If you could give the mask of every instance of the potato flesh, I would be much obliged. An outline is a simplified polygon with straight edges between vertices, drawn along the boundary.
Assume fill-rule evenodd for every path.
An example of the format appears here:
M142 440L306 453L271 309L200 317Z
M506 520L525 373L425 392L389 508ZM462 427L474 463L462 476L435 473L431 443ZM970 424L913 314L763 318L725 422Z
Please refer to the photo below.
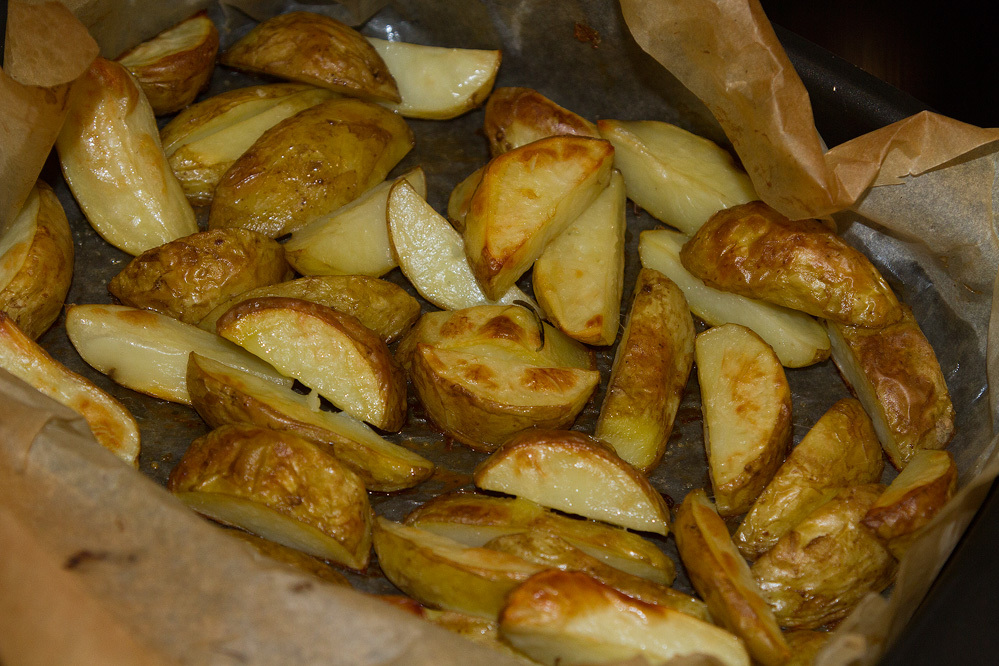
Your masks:
M0 232L0 293L7 287L21 269L27 258L29 250L37 229L37 223L40 206L40 199L37 189L33 188L21 209L5 229Z
M118 62L128 67L139 67L154 63L164 57L182 52L204 41L213 26L212 21L202 14L183 21L135 47L119 58Z
M464 233L465 222L473 194L481 182L486 167L482 167L465 178L456 185L449 196L447 211L447 218L451 225L460 233Z
M564 108L530 88L507 87L494 90L487 103L483 123L485 133L490 143L490 152L494 157L510 150L543 138L560 135L575 135L599 138L599 133L596 126L574 113Z
M259 554L274 561L289 565L299 572L305 572L328 583L344 587L352 587L348 579L342 574L331 566L299 550L291 548L248 532L234 529L223 529L224 533L252 546Z

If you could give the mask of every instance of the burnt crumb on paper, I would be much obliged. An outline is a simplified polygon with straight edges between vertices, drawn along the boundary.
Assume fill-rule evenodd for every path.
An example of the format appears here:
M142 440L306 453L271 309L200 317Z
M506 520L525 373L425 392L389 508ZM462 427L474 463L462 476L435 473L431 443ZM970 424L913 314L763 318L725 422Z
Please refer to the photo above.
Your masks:
M582 23L577 22L574 26L574 37L579 41L583 43L589 43L593 49L597 49L601 42L601 38L599 32L590 26Z
M307 592L313 589L314 585L311 581L303 581L296 583L290 587L290 591L293 593L299 594Z
M139 561L140 557L136 552L119 553L115 553L108 551L94 551L86 549L81 549L68 557L63 565L64 570L72 571L83 567L92 562L108 562L116 564L132 565Z

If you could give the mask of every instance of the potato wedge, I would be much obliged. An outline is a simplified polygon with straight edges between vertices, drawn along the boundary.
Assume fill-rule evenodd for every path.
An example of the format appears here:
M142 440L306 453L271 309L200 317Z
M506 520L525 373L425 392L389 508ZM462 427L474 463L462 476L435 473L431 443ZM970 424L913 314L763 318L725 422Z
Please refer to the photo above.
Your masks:
M331 99L310 107L268 129L227 170L216 187L209 217L209 228L243 227L274 237L296 230L352 201L385 178L389 172L413 146L413 134L402 118L379 105L353 99Z
M496 619L510 591L542 568L514 556L489 549L468 547L445 537L413 527L396 523L379 516L375 522L373 543L380 567L388 579L401 590L421 602L432 607L453 610L490 619Z
M752 573L778 621L784 627L798 629L813 629L839 620L846 616L866 594L882 592L893 580L897 563L871 531L861 524L862 519L884 489L880 484L868 484L843 489L799 523L753 564Z
M682 292L670 279L651 269L642 269L637 278L632 305L621 343L618 347L594 436L611 445L621 458L646 473L658 465L665 451L679 404L693 364L695 331L693 321Z
M550 242L535 263L532 274L533 290L542 309L557 327L571 337L587 344L605 346L613 344L619 329L625 258L624 249L626 222L624 184L619 172L614 171L609 184L587 209L583 211L569 227Z
M321 87L352 96L397 102L401 101L396 83L384 62L375 49L357 31L334 19L314 13L298 11L281 14L264 21L222 54L220 60L223 65L257 73L270 75Z
M848 245L826 226L817 220L792 221L758 200L716 213L686 244L679 255L686 270L710 286L798 310L840 323L868 327L883 327L903 317L899 302L879 272L863 254Z
M52 357L40 346L24 333L8 315L0 311L0 367L29 384L44 394L80 414L87 422L97 442L127 463L137 467L140 448L140 433L136 422L129 411L118 401L84 377L70 370Z
M747 512L783 462L791 441L791 392L781 364L771 348L750 329L734 324L726 324L703 332L696 337L694 347L702 400L704 442L708 457L709 474L720 516L732 516Z
M51 188L39 180L20 211L0 237L0 311L6 313L29 338L36 339L50 327L61 311L72 280L74 261L74 244L68 221L61 204Z
M500 634L509 643L535 660L553 666L607 662L615 663L641 657L660 663L687 656L705 655L713 663L748 666L751 660L740 640L726 630L667 607L652 605L629 597L583 573L556 571L546 571L532 577L513 591L500 617Z
M233 529L224 529L225 533L250 545L262 556L292 567L297 571L306 573L325 582L344 587L352 587L348 579L342 574L331 566L319 560L300 551L244 531Z
M884 465L881 449L870 419L857 399L847 398L837 402L821 417L792 451L748 512L732 538L741 552L748 560L754 560L775 545L779 539L816 508L829 499L842 487L872 483L880 480Z
M270 363L285 375L293 377L351 415L384 430L397 431L403 426L406 409L406 378L382 340L353 317L322 305L293 298L265 297L244 301L230 309L217 321L218 334Z
M578 215L590 205L609 181L614 151L608 142L587 137L561 136L543 139L495 157L487 164L480 183L471 198L464 231L465 250L474 274L487 298L495 300L505 293L542 253L548 242L567 228Z
M829 357L830 341L821 324L805 313L712 288L688 272L680 262L680 250L689 238L677 232L663 229L641 232L639 250L642 266L659 271L675 282L683 291L691 311L709 325L718 326L729 323L740 324L754 331L770 345L786 367L802 367L820 362Z
M481 182L486 167L481 167L457 184L449 196L447 212L447 217L453 228L460 233L464 233L465 222L473 194Z
M283 247L275 241L255 232L239 228L210 230L196 233L148 250L136 257L109 282L108 291L122 304L166 314L187 323L196 324L218 304L243 291L289 279L293 272L285 260Z
M490 145L490 152L494 157L518 147L546 137L561 135L573 135L599 138L600 134L595 125L530 88L507 87L496 89L490 96L485 108L483 127Z
M66 330L71 343L86 362L121 385L157 398L187 405L191 404L186 380L188 357L192 351L282 386L290 387L294 381L253 355L218 336L159 313L121 305L71 305L66 311Z
M600 136L613 144L615 149L615 164L624 176L629 198L659 220L688 234L693 234L717 211L758 199L757 194L748 176L734 161L729 153L714 143L671 124L658 121L634 121L600 120L598 124Z
M74 84L68 113L56 143L63 175L90 224L100 236L116 247L133 255L198 231L194 213L165 158L152 109L123 65L98 57L83 76Z
M724 522L702 488L688 494L676 513L674 529L679 554L694 588L706 603L714 620L742 639L754 660L767 666L777 666L787 661L792 654L781 632L776 619L751 572L749 567L735 548Z
M135 78L149 101L154 113L158 115L173 113L189 105L201 90L207 86L214 71L215 61L219 46L219 33L205 11L201 11L119 56L116 60L126 67Z
M293 434L245 424L222 426L195 440L170 475L167 488L192 509L222 523L239 527L286 546L359 570L366 569L371 549L372 515L365 489L358 478L320 447Z
M919 449L943 449L953 436L955 428L955 413L943 374L935 354L908 307L902 306L902 320L883 329L870 329L826 323L832 345L832 357L841 374L871 417L880 442L891 463L898 469L902 469Z
M669 529L669 512L663 497L651 485L645 477L618 457L611 448L599 441L576 431L534 429L513 437L476 468L473 478L477 487L529 499L541 505L631 529L667 535Z
M831 633L823 631L804 630L785 631L785 637L792 652L792 658L784 666L814 666L816 657L829 638Z

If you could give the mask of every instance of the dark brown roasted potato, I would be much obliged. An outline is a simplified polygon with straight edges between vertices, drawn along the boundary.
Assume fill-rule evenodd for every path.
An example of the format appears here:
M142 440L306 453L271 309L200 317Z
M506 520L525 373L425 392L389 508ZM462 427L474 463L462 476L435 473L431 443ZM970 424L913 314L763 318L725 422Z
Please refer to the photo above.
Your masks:
M483 122L484 130L489 141L491 155L496 156L517 147L549 136L572 135L600 138L596 125L557 104L533 89L518 87L497 88L487 101Z

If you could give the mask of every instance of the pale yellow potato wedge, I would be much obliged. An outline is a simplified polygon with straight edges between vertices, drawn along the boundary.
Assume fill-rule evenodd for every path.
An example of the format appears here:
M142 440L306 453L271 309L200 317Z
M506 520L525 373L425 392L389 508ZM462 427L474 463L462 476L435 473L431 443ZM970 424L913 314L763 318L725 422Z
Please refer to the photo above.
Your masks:
M288 260L297 271L304 275L365 275L375 277L381 276L397 266L397 259L393 250L386 221L387 200L393 185L405 181L423 198L426 194L426 179L422 168L416 167L395 179L378 184L357 199L295 231L284 245Z
M530 88L509 87L496 89L490 96L485 108L483 124L493 157L520 146L547 137L561 135L575 135L599 138L600 134L595 125Z
M336 413L314 409L308 397L213 360L192 353L188 364L187 385L193 407L211 427L241 422L289 432L322 445L361 479L367 489L378 492L392 492L415 486L431 476L435 467L430 461L402 446L388 442L363 423L343 412Z
M634 121L600 120L598 124L600 136L613 144L615 149L615 164L624 176L629 198L659 220L688 234L693 234L717 211L758 199L757 194L747 174L737 166L729 153L714 143L671 124L658 121Z
M501 51L436 47L367 37L368 41L382 59L395 80L401 98L401 102L381 102L404 117L445 120L456 117L481 105L491 91L502 57Z
M882 452L870 419L857 399L847 398L837 402L821 417L792 451L755 502L732 537L742 555L753 561L775 545L779 539L812 511L830 498L842 487L872 483L880 480L884 466Z
M732 323L702 331L695 339L695 355L702 400L704 442L708 458L709 473L719 515L732 516L747 512L783 462L791 441L791 392L783 369L772 348L750 329Z
M68 113L56 143L63 175L88 221L101 237L119 249L134 255L175 239L198 231L194 213L164 155L155 118L148 102L124 66L98 57L74 85Z
M264 297L241 302L226 312L218 321L216 327L220 335L270 363L281 372L296 379L351 415L384 430L397 431L403 426L406 409L406 390L405 375L395 362L385 343L353 317L322 305L294 298Z
M588 137L560 136L539 140L493 158L486 166L481 181L472 196L465 221L464 236L466 254L475 276L487 297L494 300L504 294L541 254L548 242L567 228L592 202L609 181L614 151L608 142Z
M667 535L669 529L669 512L664 500L643 475L619 458L608 445L576 431L533 429L513 437L477 467L473 477L477 487L525 498L547 507L631 529Z
M655 663L686 657L705 657L718 664L748 666L751 660L741 641L726 630L667 607L652 605L632 598L580 572L546 571L532 577L513 591L500 617L500 634L506 641L536 661L553 666L610 662L616 663L642 657Z
M282 386L290 387L294 381L253 355L219 336L159 313L124 306L91 304L70 306L66 313L66 330L71 343L86 362L121 385L157 398L187 405L191 404L186 381L188 357L194 352Z
M703 489L697 489L688 494L676 513L674 530L678 551L693 586L700 596L706 602L714 620L743 640L754 661L769 666L780 666L792 656L776 619L751 572L749 566L738 552L730 537L725 523L713 506Z
M620 457L641 471L648 472L659 464L665 451L679 404L693 364L695 331L693 321L682 292L670 279L652 269L642 269L636 281L634 298L622 339L617 351L594 435L612 446Z
M543 311L558 328L571 337L587 344L605 346L613 344L619 328L625 257L624 248L626 225L626 201L624 184L619 172L613 171L609 184L587 209L581 213L569 227L550 242L534 265L532 276L533 290Z
M239 527L286 546L359 570L365 569L370 555L372 528L372 514L365 489L358 478L322 448L293 434L245 424L222 426L195 440L170 475L167 488L192 509L222 523Z
M207 86L214 71L215 61L219 46L219 33L205 11L198 13L131 49L117 58L135 78L148 99L155 114L160 115L175 112L190 104L201 90Z
M375 522L373 543L379 566L389 580L401 590L421 603L432 607L457 611L495 620L503 606L509 591L543 568L511 555L490 549L470 547L430 532L391 521L379 516Z
M223 529L224 533L252 546L261 556L292 567L298 572L304 572L325 582L344 587L352 587L348 579L341 573L329 565L301 551L258 536L250 533L235 529Z
M785 367L802 367L823 361L830 356L830 340L823 327L812 317L804 313L710 287L687 271L680 262L680 250L689 238L677 232L663 229L641 232L639 250L643 267L657 270L668 277L682 289L691 311L709 325L718 326L729 323L741 324L752 330L771 345Z
M481 182L486 167L482 167L468 176L456 185L449 196L447 212L448 221L460 233L464 233L465 221L473 194Z
M70 370L50 356L45 350L19 329L15 322L4 313L0 311L0 367L29 384L44 394L80 414L87 422L97 442L124 461L137 467L140 448L140 433L136 422L129 411L118 401L84 377Z

